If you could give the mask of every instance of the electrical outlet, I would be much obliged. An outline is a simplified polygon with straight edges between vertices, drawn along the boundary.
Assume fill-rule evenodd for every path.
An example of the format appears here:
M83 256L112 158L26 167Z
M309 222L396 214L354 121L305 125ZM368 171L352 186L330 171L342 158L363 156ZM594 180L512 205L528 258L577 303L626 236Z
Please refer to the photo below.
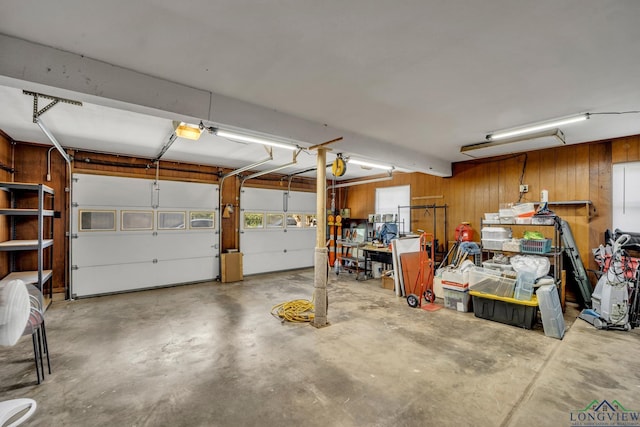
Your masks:
M528 185L524 184L521 184L519 187L520 194L521 193L527 193L528 191Z

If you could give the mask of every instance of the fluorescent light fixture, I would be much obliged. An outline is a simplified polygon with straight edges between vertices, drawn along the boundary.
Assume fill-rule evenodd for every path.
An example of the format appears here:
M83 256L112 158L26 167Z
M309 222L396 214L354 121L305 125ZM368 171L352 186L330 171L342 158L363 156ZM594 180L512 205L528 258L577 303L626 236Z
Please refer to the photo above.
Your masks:
M390 166L373 163L368 162L350 158L348 161L349 164L359 165L364 167L381 169L384 170L392 170L394 166Z
M220 137L242 142L254 143L266 145L291 150L296 150L299 148L294 145L283 143L278 142L262 138L231 132L219 129L215 129L215 134Z
M391 175L387 177L376 178L370 179L365 180L355 181L333 185L327 188L329 190L339 188L343 188L358 185L373 183L387 181L394 179L392 175Z
M469 145L461 147L460 152L474 158L488 157L530 151L548 148L565 144L564 135L560 129L553 129L513 138L498 140L493 140Z
M492 141L510 138L549 129L557 128L560 126L571 124L583 121L589 118L589 113L585 113L578 115L564 118L523 127L510 130L494 132L487 135L485 139Z
M174 122L175 128L175 134L179 137L191 140L199 140L202 130L199 125L186 123L187 122Z

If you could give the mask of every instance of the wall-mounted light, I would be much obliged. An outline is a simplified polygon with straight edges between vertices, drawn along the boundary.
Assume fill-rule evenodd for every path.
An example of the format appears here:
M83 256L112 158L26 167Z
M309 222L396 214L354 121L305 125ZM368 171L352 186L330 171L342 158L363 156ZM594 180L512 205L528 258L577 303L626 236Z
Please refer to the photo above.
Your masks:
M584 113L578 115L556 119L550 121L542 122L522 127L501 131L493 132L486 135L486 140L491 141L506 139L541 131L557 128L562 126L579 122L589 119L590 115L589 113Z
M175 134L179 137L191 140L198 140L204 128L196 124L191 124L184 122L180 122L174 121Z
M363 161L355 159L349 158L348 163L361 166L365 168L375 168L385 170L393 170L394 168L395 167L391 166L379 164Z

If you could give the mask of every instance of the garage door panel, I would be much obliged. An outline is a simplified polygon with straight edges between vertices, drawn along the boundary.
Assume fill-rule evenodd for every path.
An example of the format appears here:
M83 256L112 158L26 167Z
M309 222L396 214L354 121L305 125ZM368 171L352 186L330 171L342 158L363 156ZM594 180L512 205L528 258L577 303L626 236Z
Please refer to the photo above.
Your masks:
M283 241L283 247L289 250L307 249L315 247L316 229L304 229L302 230L294 230L288 231L285 235Z
M89 296L147 288L157 286L156 277L152 274L147 273L141 274L142 271L149 272L152 268L154 264L150 261L146 263L137 263L114 265L82 267L74 271L74 289L73 293L78 297Z
M247 254L243 253L243 271L245 275L255 274L274 271L282 270L281 265L283 265L286 257L285 253L261 252L256 252Z
M273 212L284 212L284 191L280 190L271 190L245 187L241 195L242 197L242 206L244 210L272 211Z
M82 239L82 251L73 251L73 264L87 266L148 261L155 259L166 259L208 256L215 256L217 243L216 235L212 233L195 233L178 233L171 235L160 235L154 236L149 234L134 236L120 234L108 236L83 235L78 239Z
M300 268L311 267L314 265L314 249L306 249L302 250L294 250L280 253L266 252L256 252L247 254L243 254L243 268L246 275L277 271Z
M204 257L200 258L179 259L165 260L160 259L156 265L158 277L158 282L163 285L194 282L212 280L218 276L218 265L217 258L211 257Z
M278 253L283 251L284 247L281 240L284 233L279 232L261 231L251 231L243 234L241 238L242 240L241 247L243 254L260 253Z
M72 254L73 258L73 264L80 266L90 266L150 261L155 257L149 252L149 248L154 246L155 239L149 232L144 235L134 235L134 236L122 234L110 235L97 235L97 233L80 235L74 242L74 248L80 246L81 250L74 250Z
M173 181L160 181L159 185L160 193L158 204L158 209L183 208L185 207L191 210L209 210L214 209L217 205L218 195L217 191L211 193L211 184L189 183Z
M285 233L281 232L257 231L246 232L243 235L242 253L269 252L281 252L285 250L311 249L315 248L315 229L313 230L299 230L289 231Z
M297 211L310 212L314 212L316 201L316 193L312 193L302 192L297 191L295 192L291 192L288 199L288 212L294 213Z
M190 257L213 256L217 251L216 247L218 243L217 235L212 232L176 232L174 233L158 234L154 243L156 245L155 249L156 257L160 259L186 258Z
M137 179L97 175L73 174L75 179L73 196L75 201L79 202L80 206L110 206L145 207L150 208L152 204L153 181L146 179Z
M172 260L164 261L113 265L86 267L80 268L75 271L76 288L75 297L82 297L144 289L176 284L213 280L217 275L217 264L211 256L196 259Z

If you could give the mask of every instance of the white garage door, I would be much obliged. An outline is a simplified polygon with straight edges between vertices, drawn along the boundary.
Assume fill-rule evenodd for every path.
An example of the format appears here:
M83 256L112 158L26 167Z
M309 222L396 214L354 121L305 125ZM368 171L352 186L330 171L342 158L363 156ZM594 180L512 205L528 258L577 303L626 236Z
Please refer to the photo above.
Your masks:
M286 191L251 188L245 188L241 195L241 226L240 249L243 254L243 270L245 275L314 266L314 256L316 233L315 223L316 205L316 193L292 191L288 196Z
M76 297L89 296L215 279L218 275L218 240L216 232L218 185L169 181L161 181L155 186L153 180L81 174L74 174L72 261L73 269L72 294Z

